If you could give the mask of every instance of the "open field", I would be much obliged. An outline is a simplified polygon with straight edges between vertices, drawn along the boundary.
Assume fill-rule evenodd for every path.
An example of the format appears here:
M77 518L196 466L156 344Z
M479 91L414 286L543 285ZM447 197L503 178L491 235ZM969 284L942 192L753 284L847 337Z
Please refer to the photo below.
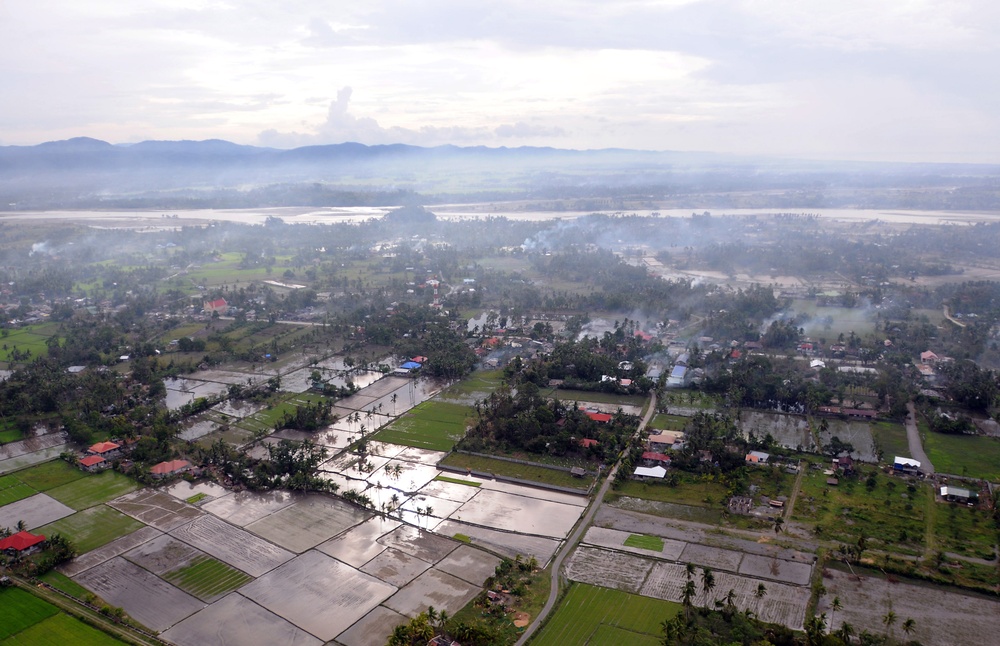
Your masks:
M460 453L451 453L440 463L455 468L466 469L542 483L585 490L590 483L589 479L576 478L567 471L549 468L542 466L521 464L497 459Z
M89 592L67 576L56 570L52 570L38 577L38 579L46 583L56 589L66 593L79 599L84 599Z
M657 536L653 536L632 534L625 539L623 543L624 546L633 547L660 553L663 551L664 545L663 539Z
M481 370L473 373L468 377L450 386L441 392L440 399L451 400L457 400L470 405L477 399L483 399L493 392L503 379L503 370Z
M141 489L125 495L120 499L113 501L108 505L144 523L152 526L162 531L169 531L203 514L200 510L177 499L163 491L151 489Z
M936 472L985 479L995 483L1000 482L1000 439L980 436L939 434L929 431L924 423L920 423L922 443Z
M78 552L82 554L94 549L141 528L143 524L109 507L102 505L81 511L39 528L38 532L47 535L58 532L69 538L77 548Z
M293 504L244 527L248 530L292 552L301 553L369 518L371 514L332 496L323 494L309 494L302 497Z
M34 625L0 643L4 646L64 646L68 644L75 646L116 646L124 643L94 628L75 618L65 614L57 614Z
M870 311L864 308L828 307L818 306L814 300L796 299L793 303L792 308L796 313L809 315L812 319L809 333L826 339L831 342L837 339L839 335L849 336L852 331L859 337L872 333L874 329L874 319ZM831 320L829 327L823 322L828 316Z
M173 536L252 576L260 576L292 558L293 554L269 542L210 515L205 515L172 531Z
M887 421L870 422L871 433L874 439L882 450L884 461L891 462L895 455L905 457L910 455L905 427L901 424Z
M990 512L954 503L944 503L932 502L927 511L933 516L933 521L929 528L930 534L928 538L929 548L971 557L994 561L995 557L994 547L1000 543L1000 533L992 520ZM992 579L997 580L997 572Z
M135 481L110 469L98 474L50 489L47 493L51 497L76 510L82 510L106 502L137 489L141 486Z
M675 471L679 481L676 486L671 486L664 482L628 480L611 490L606 500L612 504L621 498L628 497L646 500L704 507L717 507L721 509L725 502L727 491L726 486L719 481L698 476L679 471Z
M86 476L86 473L63 460L54 460L13 473L13 475L25 484L41 492L78 480Z
M420 404L388 426L372 436L371 440L440 451L449 451L459 439L464 436L467 426L467 419L473 415L471 409L464 405L438 401L427 401Z
M14 329L5 329L0 348L0 362L9 362L12 351L25 352L30 351L30 359L47 355L47 339L58 332L58 323L43 323Z
M811 452L816 450L816 444L808 421L805 417L797 415L756 411L743 411L740 416L738 424L741 431L748 437L752 432L757 438L764 438L768 435L772 436L779 445L789 448Z
M186 591L204 601L210 602L239 587L251 580L249 576L205 555L195 559L187 565L166 574L164 578Z
M663 413L657 413L649 423L648 428L653 429L671 431L682 431L690 418L682 416Z
M558 400L565 403L578 402L588 402L612 406L631 406L640 409L649 401L646 397L638 395L620 395L609 393L562 389L549 389L541 391L540 395Z
M0 506L6 505L31 496L38 492L12 475L0 476Z
M280 644L284 646L321 646L323 642L243 596L234 592L174 626L164 633L163 637L173 643L182 646L203 646L207 644L217 644L221 646L242 646L246 644Z
M539 634L531 642L533 646L615 646L622 644L641 646L657 646L662 638L661 623L678 613L682 607L678 604L587 584L573 583L555 611Z
M926 528L925 513L929 497L932 493L928 484L923 482L908 483L906 479L888 476L866 467L858 476L841 478L837 486L826 485L827 478L820 469L809 468L804 475L792 520L813 524L819 536L854 545L860 535L864 535L871 549L887 549L901 554L920 555L924 550ZM875 487L869 490L865 483L870 474L874 474Z
M19 522L23 521L27 529L31 530L74 514L73 510L48 496L40 493L19 500L0 507L0 527L15 527Z

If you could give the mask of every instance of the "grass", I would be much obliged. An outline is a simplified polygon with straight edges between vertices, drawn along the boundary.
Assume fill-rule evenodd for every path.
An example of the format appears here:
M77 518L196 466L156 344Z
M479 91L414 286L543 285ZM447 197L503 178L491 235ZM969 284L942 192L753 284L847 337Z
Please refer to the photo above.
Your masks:
M658 553L663 551L664 545L663 539L657 536L632 534L624 540L624 546L633 547L653 551Z
M438 451L450 451L458 440L464 436L467 426L466 420L471 414L470 407L459 404L433 400L421 403L391 424L372 436L371 440Z
M0 639L5 639L30 627L58 613L58 609L28 592L15 587L0 590Z
M575 646L598 645L616 646L620 644L651 646L661 643L662 632L661 623L681 612L680 604L645 597L602 587L573 583L552 616L540 632L532 641L532 646Z
M190 504L196 504L207 497L207 494L203 492L199 492L187 498L186 502Z
M38 578L53 587L79 599L86 599L87 595L91 594L89 590L78 584L70 578L55 570L52 570L38 577Z
M496 370L488 371L484 370L475 372L468 377L450 386L438 396L443 399L467 399L472 396L482 398L493 392L503 379L503 370Z
M34 489L22 482L13 475L7 475L5 476L0 476L0 506L6 505L31 496L37 493Z
M655 415L648 426L653 429L672 431L683 431L690 418L682 416L660 413Z
M521 479L528 481L584 490L589 484L589 480L574 477L568 472L541 466L527 465L490 458L457 453L452 453L444 459L441 463L454 467Z
M575 402L586 402L624 406L633 406L641 408L647 403L648 398L636 395L620 395L609 393L574 390L553 389L545 392L544 396L554 398L566 403Z
M10 355L15 349L20 352L31 351L31 359L42 356L47 356L47 347L46 342L48 338L56 333L58 329L58 324L52 323L44 323L37 325L33 325L11 330L4 330L0 336L0 362L6 362L10 360Z
M0 430L0 445L11 442L17 441L22 439L22 434L19 429L12 428L8 429Z
M52 489L47 492L51 497L76 510L83 510L108 501L135 490L139 488L139 484L124 475L108 470L97 475L93 475Z
M434 478L434 480L439 481L475 487L480 487L481 483L473 481L440 475Z
M80 479L86 476L86 473L62 460L54 460L18 472L14 474L20 481L38 491L43 492Z
M58 532L69 538L77 548L78 553L83 554L141 528L143 524L109 507L102 505L84 510L39 528L35 532L47 535Z
M985 479L992 482L1000 482L1000 439L979 436L961 435L947 435L931 432L921 423L921 438L926 452L936 472Z
M995 559L993 548L1000 540L1000 534L988 512L978 509L952 503L940 503L934 502L930 505L929 512L932 516L933 545L934 549L982 559L991 560Z
M237 589L253 577L209 557L201 557L182 567L166 574L164 578L204 601L210 600L218 597L229 591Z
M124 643L94 628L75 618L65 614L57 614L27 629L0 643L4 646L64 646L69 643L75 646L101 646L120 645Z
M726 498L727 488L722 482L707 478L695 476L681 472L676 472L680 482L675 486L670 486L664 482L654 482L630 480L615 488L609 495L608 501L613 501L621 497L628 497L651 501L672 503L703 507L710 507L721 504Z
M905 457L910 455L908 442L905 427L901 424L885 421L879 421L870 424L873 437L881 448L883 453L883 461L891 461L893 456L901 456Z
M473 540L469 536L461 533L457 533L453 535L454 539L467 544L471 544Z

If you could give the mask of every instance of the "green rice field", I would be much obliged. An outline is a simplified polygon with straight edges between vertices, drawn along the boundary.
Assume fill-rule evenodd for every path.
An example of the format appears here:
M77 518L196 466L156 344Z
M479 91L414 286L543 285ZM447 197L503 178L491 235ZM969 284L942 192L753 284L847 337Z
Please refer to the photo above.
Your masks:
M69 644L73 646L107 646L120 645L124 643L90 626L75 618L65 614L56 614L0 642L0 646L65 646Z
M101 546L115 539L137 530L144 526L141 522L135 520L107 506L99 505L76 513L37 529L37 533L47 535L58 532L69 538L77 548L78 553L82 554Z
M440 475L434 478L434 480L439 481L475 487L481 487L480 483L473 481L450 477L448 476Z
M138 483L124 475L108 470L96 475L91 475L85 478L51 489L47 493L51 497L76 510L83 510L108 501L140 488Z
M901 456L905 457L910 455L909 447L904 426L899 423L884 421L870 423L872 435L883 451L882 461L891 463L894 456Z
M22 482L13 475L0 476L0 506L6 505L31 496L37 493L34 489Z
M204 601L212 600L232 590L236 589L251 580L250 576L242 572L209 557L200 557L183 567L165 575L165 579Z
M38 491L43 492L80 479L86 476L86 473L62 460L53 460L12 474L20 481Z
M662 552L664 547L664 542L662 538L655 536L631 534L623 543L625 546L638 548L658 552Z
M85 599L90 592L85 588L63 574L55 570L52 570L38 577L42 581L53 587L79 599Z
M57 608L19 588L11 587L0 591L0 639L5 639L58 613Z
M450 453L441 463L452 467L482 472L564 487L585 490L592 483L592 478L578 478L573 476L567 471L543 466L518 463L486 457L461 453Z
M924 448L936 472L985 479L995 483L1000 482L1000 439L980 436L962 435L947 435L932 432L926 429L926 425L921 423L921 437Z
M625 644L632 646L655 646L661 643L662 633L661 624L676 615L681 609L680 604L639 596L616 590L583 584L573 583L553 615L540 632L531 642L533 646L617 646Z
M462 438L466 431L466 419L471 416L471 409L463 405L439 401L428 401L422 403L374 435L371 440L438 451L450 451L456 442Z

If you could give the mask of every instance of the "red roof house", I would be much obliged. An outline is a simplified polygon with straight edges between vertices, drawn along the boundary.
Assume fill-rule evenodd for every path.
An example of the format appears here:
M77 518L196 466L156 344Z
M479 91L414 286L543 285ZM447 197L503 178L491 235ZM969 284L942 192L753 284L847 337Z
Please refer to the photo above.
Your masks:
M211 313L218 312L220 315L225 314L228 309L228 304L224 298L220 298L210 301L204 301L203 307L204 311Z
M416 356L411 358L411 361L422 364L427 362L429 360L428 357L424 356Z
M107 462L104 457L97 455L90 455L80 460L79 463L81 467L88 471L95 471L107 466Z
M186 460L179 460L164 461L153 466L150 470L151 475L155 478L162 478L184 472L188 471L192 466L190 462Z
M112 442L99 442L88 448L86 452L90 455L99 455L107 458L118 454L121 448L119 444Z
M35 535L25 531L21 531L0 541L0 551L7 552L24 552L42 543L46 540L44 535Z
M662 453L647 451L642 454L641 459L648 465L646 466L668 465L671 459L668 455Z
M579 441L580 445L584 448L589 448L592 446L596 446L600 443L595 439L584 438Z
M599 423L606 423L610 422L612 418L611 414L595 412L586 411L586 415L592 420Z

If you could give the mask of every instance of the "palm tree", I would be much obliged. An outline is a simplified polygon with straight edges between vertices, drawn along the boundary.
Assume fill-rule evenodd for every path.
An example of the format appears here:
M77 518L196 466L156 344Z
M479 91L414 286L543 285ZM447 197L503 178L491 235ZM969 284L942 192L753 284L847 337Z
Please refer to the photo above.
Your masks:
M902 629L909 639L909 636L914 632L916 623L914 619L908 617L902 624Z
M887 638L889 633L890 628L894 625L898 618L895 612L890 608L887 613L882 617L882 621L886 628L885 635Z
M685 573L688 581L692 580L696 572L696 566L692 563L687 563Z
M826 614L824 613L819 616L814 616L808 619L805 626L807 638L807 644L810 646L817 646L822 643L826 628Z
M839 598L839 596L835 596L831 603L831 608L830 625L833 626L834 621L835 613L842 609L842 604Z
M855 633L854 628L849 622L844 622L838 630L837 633L838 637L847 644L851 644L851 640Z
M764 583L760 582L758 585L754 593L753 593L756 600L754 612L759 615L759 605L760 601L767 593L767 589Z
M731 617L734 612L736 608L735 603L736 594L734 589L730 589L724 598L725 602L725 609L724 611L727 616Z
M706 567L702 569L701 579L702 581L702 587L705 598L705 606L707 609L707 604L708 596L715 587L715 582L714 575L711 569Z
M682 593L682 605L684 609L686 619L690 619L690 610L693 604L693 599L696 595L696 587L694 581L688 580L686 583Z
M774 530L776 534L781 532L783 528L784 523L784 519L780 516L775 519L774 524Z
M397 400L397 394L394 392L391 396L391 402L393 405L393 416L397 415L396 414L396 407L395 407Z
M438 630L443 632L447 623L450 618L449 613L445 610L441 610L438 614Z

